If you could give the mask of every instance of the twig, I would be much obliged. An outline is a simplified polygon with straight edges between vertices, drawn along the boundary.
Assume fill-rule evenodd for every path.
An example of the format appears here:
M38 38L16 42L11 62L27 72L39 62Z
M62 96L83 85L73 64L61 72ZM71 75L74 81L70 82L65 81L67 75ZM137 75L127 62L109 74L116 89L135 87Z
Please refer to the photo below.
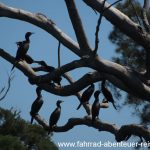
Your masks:
M1 93L5 90L5 86L1 89L0 94L3 94Z
M61 42L59 40L58 47L58 67L59 69L61 65L60 58L60 50Z
M7 94L10 89L11 85L11 81L12 81L14 77L13 73L14 75L14 72L11 72L10 76L7 72L8 78L8 85L7 89L4 94L0 99L0 101L4 99L5 98Z
M131 7L133 8L136 18L139 23L140 26L142 26L138 15L135 7L134 6L133 2L131 1L133 0L130 0Z
M150 32L150 27L149 22L147 16L147 12L149 8L148 5L149 7L149 0L144 0L144 3L142 11L142 18L143 24L147 32Z
M94 57L97 53L97 52L99 44L99 37L98 39L99 30L103 15L103 13L109 9L111 7L121 1L123 0L118 0L110 5L106 8L105 7L104 9L106 0L104 0L103 3L102 8L103 8L98 20L97 23L95 35L95 48L93 52L94 53Z
M108 9L114 5L118 4L116 3L123 1L121 0L117 0L117 1L113 3L106 8L105 7L104 12L108 10Z
M99 42L99 40L98 35L101 22L103 16L104 8L106 0L104 0L102 8L103 8L102 13L101 13L97 22L96 30L95 35L95 44L94 55L94 57L97 53Z

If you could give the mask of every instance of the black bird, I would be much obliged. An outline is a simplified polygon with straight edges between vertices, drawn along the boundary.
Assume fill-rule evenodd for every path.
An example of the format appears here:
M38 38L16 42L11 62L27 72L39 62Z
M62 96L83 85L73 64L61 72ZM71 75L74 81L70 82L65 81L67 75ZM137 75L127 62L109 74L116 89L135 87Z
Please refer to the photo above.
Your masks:
M45 67L45 68L49 73L53 72L56 68L52 66L47 65L45 62L46 61L40 61L39 64ZM52 79L53 81L54 82L61 86L61 82L62 78L61 76L56 76L58 77L55 77Z
M25 35L25 41L21 41L17 42L16 43L18 47L18 48L15 59L15 63L12 68L11 70L13 70L16 64L22 59L24 59L25 55L26 55L29 48L30 43L30 39L28 38L34 33L30 32L27 32Z
M101 90L103 94L107 100L107 101L112 103L113 107L117 110L116 106L115 106L113 97L111 93L105 86L105 81L107 80L103 80L101 86Z
M60 117L61 112L61 108L60 104L64 101L58 100L56 104L57 106L57 108L53 111L51 115L50 114L49 125L50 129L48 135L52 130L53 128L57 123Z
M94 124L96 118L98 118L99 114L100 107L99 98L100 91L98 89L96 92L95 90L94 97L95 99L93 104L92 107L92 124Z
M41 61L38 63L42 66L44 66L47 71L47 72L51 72L55 70L55 67L47 65L45 61Z
M81 99L81 101L78 107L77 106L77 111L83 104L84 103L88 103L90 98L91 98L92 95L94 91L95 87L93 83L83 92Z
M30 113L32 117L31 118L31 124L32 124L34 119L33 116L37 115L39 111L43 104L43 98L42 100L41 90L43 90L39 87L36 88L37 98L36 99L32 104Z

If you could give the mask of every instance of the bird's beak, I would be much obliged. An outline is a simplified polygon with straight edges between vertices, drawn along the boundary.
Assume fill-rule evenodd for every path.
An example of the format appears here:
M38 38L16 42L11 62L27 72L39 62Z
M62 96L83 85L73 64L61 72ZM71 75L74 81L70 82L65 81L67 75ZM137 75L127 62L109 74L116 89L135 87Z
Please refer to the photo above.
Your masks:
M31 34L36 34L33 32L31 32Z
M62 104L64 101L61 101Z

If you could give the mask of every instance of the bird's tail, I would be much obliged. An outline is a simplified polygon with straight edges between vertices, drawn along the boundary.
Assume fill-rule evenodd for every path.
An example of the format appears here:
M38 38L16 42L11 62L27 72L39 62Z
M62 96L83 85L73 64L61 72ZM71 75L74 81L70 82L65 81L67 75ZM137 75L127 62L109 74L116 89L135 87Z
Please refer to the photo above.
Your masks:
M117 109L114 103L112 103L114 108L117 110Z
M80 103L77 108L77 111L82 105L82 103Z

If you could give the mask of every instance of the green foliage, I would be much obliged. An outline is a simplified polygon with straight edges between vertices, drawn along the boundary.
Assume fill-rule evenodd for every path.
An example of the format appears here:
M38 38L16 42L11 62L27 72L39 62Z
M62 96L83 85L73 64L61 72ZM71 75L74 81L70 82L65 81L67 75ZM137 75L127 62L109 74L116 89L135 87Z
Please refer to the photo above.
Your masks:
M118 28L114 27L112 32L110 33L109 37L110 41L116 45L116 53L119 54L117 57L113 57L113 60L118 63L126 66L126 65L132 68L133 68L138 71L144 71L144 67L145 55L144 49L129 37L122 33ZM140 25L142 25L140 17L141 8L140 4L136 1L132 1L132 2L134 5L135 10L134 10L129 0L126 0L124 3L117 5L117 8L127 15L127 16L135 22L139 24L138 20L135 14L135 11L138 15L139 21L140 21Z
M14 109L9 110L5 110L1 108L0 109L0 149L5 150L31 150L29 149L36 150L58 150L58 149L54 143L51 140L50 136L48 136L47 132L40 126L35 124L33 125L32 125L21 118L19 114L21 113L13 110Z
M112 31L109 36L110 41L116 45L116 54L118 54L114 57L113 58L114 61L122 65L127 66L137 71L144 71L145 66L144 61L145 63L145 52L143 47L142 47L130 38L123 33L117 28L114 26ZM132 20L138 24L143 28L144 28L142 23L141 14L142 8L140 4L137 0L126 0L122 3L119 3L116 7L129 17ZM136 114L141 120L141 122L147 125L150 123L150 118L147 116L150 116L150 105L149 105L145 102L142 100L138 98L128 94L126 98L126 100L124 104L129 104L133 106L134 106L135 110L134 114ZM138 15L138 19L137 17Z
M13 136L9 135L0 135L0 149L3 150L25 150L25 146L22 144L18 138L18 137Z

